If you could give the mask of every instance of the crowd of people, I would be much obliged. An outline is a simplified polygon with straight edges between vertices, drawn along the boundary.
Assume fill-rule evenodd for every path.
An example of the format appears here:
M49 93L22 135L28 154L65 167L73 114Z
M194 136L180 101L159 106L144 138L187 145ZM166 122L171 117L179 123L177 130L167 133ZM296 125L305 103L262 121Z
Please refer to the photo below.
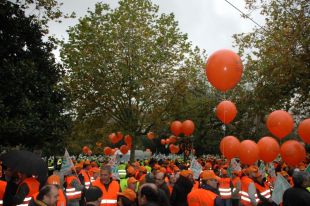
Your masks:
M58 170L52 171L45 184L40 184L35 176L14 171L4 166L0 170L0 206L79 206L156 206L239 206L262 205L305 206L310 205L310 174L305 170L308 162L304 162L296 167L291 167L280 161L273 161L274 171L284 177L291 186L284 192L281 203L277 204L272 198L276 177L268 173L269 170L261 171L258 165L245 166L241 164L238 170L231 170L227 160L210 156L206 158L198 158L197 160L203 168L197 179L190 167L189 162L169 159L151 159L129 163L120 162L117 166L111 165L111 161L100 162L87 160L74 161L74 166L69 173L63 176ZM112 169L116 167L119 174L114 174Z

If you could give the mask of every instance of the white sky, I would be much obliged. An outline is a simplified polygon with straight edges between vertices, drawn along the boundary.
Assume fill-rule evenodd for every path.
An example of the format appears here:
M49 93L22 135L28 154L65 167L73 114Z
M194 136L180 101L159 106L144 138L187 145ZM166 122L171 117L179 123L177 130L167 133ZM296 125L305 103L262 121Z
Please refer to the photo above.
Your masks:
M159 5L160 13L175 13L175 18L179 23L179 27L182 32L188 34L189 41L191 41L193 45L206 50L208 54L210 54L219 49L225 48L237 51L237 49L233 47L233 42L232 35L236 33L246 32L250 32L255 25L255 24L248 19L242 18L240 13L229 4L223 0L152 0L153 3ZM77 17L85 16L88 8L93 9L96 2L101 2L98 0L58 0L64 3L63 8L64 12L76 12ZM74 26L78 22L78 18L75 19L65 20L61 24L53 23L50 24L50 33L54 34L58 37L67 39L68 37L66 31L70 26ZM244 0L228 0L241 10L245 12L244 5ZM250 15L255 21L262 25L263 23L263 17L258 14L259 13L255 11ZM114 9L118 4L118 0L103 0L102 2L109 4ZM58 52L54 53L58 56Z

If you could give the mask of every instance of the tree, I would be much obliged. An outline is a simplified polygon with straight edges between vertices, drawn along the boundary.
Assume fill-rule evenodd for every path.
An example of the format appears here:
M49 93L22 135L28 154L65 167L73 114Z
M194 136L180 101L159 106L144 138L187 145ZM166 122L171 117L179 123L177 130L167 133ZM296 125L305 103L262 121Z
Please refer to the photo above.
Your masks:
M134 138L133 151L138 139L152 129L166 127L171 119L171 106L183 98L184 93L176 93L181 88L190 88L198 82L205 81L197 79L201 70L201 54L199 49L193 50L185 35L180 32L173 14L158 14L158 6L154 5L149 1L141 0L120 0L118 8L111 10L107 4L96 3L95 11L88 11L88 15L80 19L77 25L69 29L69 41L63 44L61 55L63 61L68 71L65 81L69 92L74 100L73 105L73 115L77 124L81 122L96 122L96 126L101 124L104 129L104 134L110 133L112 128L131 134Z
M10 145L25 144L27 147L36 148L44 147L48 152L62 145L64 136L70 122L69 116L64 114L66 105L64 92L61 88L59 81L63 73L63 69L60 65L55 63L54 55L51 52L54 47L52 43L42 41L44 32L32 17L25 17L24 11L17 5L7 1L0 2L0 66L1 70L0 81L0 128L1 144Z
M243 128L240 132L243 137L251 137L255 138L268 134L265 125L266 115L275 110L280 109L288 110L294 114L297 121L302 118L309 117L310 111L310 76L309 69L310 55L309 50L310 36L309 1L303 0L294 0L284 1L278 0L260 1L252 0L247 2L248 10L259 9L265 17L265 26L255 28L252 32L245 34L238 34L234 35L235 41L240 53L245 59L245 68L243 78L239 86L232 95L239 106L239 111L243 114L242 118L237 118L235 128Z

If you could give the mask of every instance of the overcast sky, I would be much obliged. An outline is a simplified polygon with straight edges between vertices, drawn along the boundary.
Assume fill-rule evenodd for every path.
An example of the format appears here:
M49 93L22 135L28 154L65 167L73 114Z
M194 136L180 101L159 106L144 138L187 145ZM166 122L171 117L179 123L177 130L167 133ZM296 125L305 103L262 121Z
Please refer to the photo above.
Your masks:
M237 49L233 47L233 42L232 35L236 33L247 32L251 31L255 25L255 24L248 19L242 18L240 13L229 4L223 0L152 0L153 3L159 5L160 13L175 13L175 18L179 23L180 30L184 33L187 33L189 39L193 45L206 50L208 54L210 54L219 49L225 48L237 51ZM100 2L99 0L58 0L64 3L63 8L64 12L76 12L77 18L85 15L88 9L93 10L96 2ZM67 39L68 37L66 31L69 27L74 25L78 22L78 18L77 19L66 20L60 24L52 23L50 26L50 32L58 37ZM244 0L228 0L241 10L245 12L244 5ZM263 24L263 17L258 14L255 10L251 15L252 18L260 24ZM103 0L102 2L109 4L114 9L118 4L118 0Z

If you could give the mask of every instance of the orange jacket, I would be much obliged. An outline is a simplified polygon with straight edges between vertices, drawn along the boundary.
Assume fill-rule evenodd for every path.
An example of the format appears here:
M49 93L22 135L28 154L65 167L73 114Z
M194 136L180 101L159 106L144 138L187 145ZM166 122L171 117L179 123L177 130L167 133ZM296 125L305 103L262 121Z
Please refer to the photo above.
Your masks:
M253 182L253 180L246 176L243 176L241 179L241 189L240 193L241 199L240 201L243 206L252 206L252 204L249 196L248 191L249 184Z
M208 190L202 189L201 188L193 190L188 194L187 199L188 206L200 206L204 205L209 206L214 206L215 199L217 196L216 194Z
M230 185L231 180L229 179L231 178L221 178L221 180L219 182L219 187L220 195L222 199L230 199L231 197L231 193L232 195Z
M108 190L106 190L105 186L100 182L100 178L96 178L98 179L94 182L93 181L93 186L96 186L100 188L103 193L103 194L100 206L117 206L117 194L120 190L120 186L118 182L113 180L111 181L109 185Z
M84 170L81 170L80 173L84 177L84 181L85 185L84 185L87 190L90 186L91 184L91 182L90 177L88 173Z
M75 180L79 182L80 182L78 178L75 176L68 176L68 178L67 176L65 180L67 185L65 192L66 190L66 195L68 199L69 200L80 199L81 197L81 191L75 190L77 189L72 186L72 181Z
M0 180L0 206L4 205L3 204L3 201L4 193L6 189L7 182L5 181Z
M39 192L39 187L40 183L34 178L32 177L28 177L30 178L27 178L21 182L19 186L23 184L26 184L29 190L28 194L26 196L23 201L24 202L16 206L21 206L28 205L28 204L30 201L33 195L34 194L38 192ZM19 189L18 187L17 192Z
M271 191L268 185L266 184L263 185L265 186L262 186L259 184L255 182L255 184L254 182L256 188L260 193L263 196L268 199L271 198ZM259 204L261 202L258 198L257 194L255 194L255 196L258 201Z

